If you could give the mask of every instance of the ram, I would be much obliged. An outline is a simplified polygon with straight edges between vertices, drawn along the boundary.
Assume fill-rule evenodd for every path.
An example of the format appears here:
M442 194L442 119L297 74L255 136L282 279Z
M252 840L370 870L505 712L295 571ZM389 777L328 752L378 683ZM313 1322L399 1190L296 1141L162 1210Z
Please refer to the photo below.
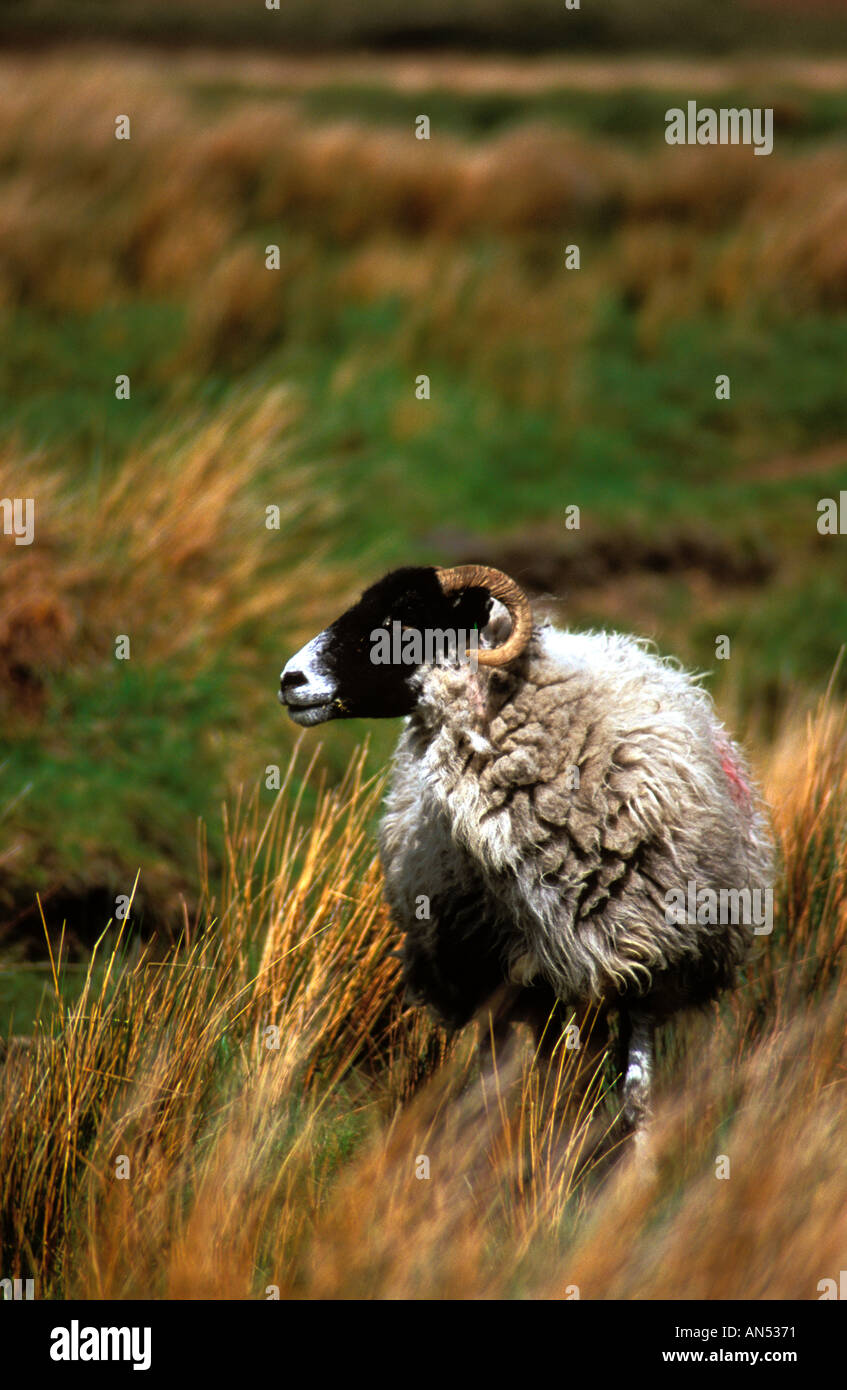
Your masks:
M742 754L719 722L708 694L674 662L661 659L635 638L602 632L574 633L536 622L522 589L502 572L478 565L446 569L407 567L389 573L284 666L278 696L295 722L308 727L333 718L405 716L379 836L387 896L403 940L404 979L413 998L431 1006L449 1026L460 1027L496 996L498 1028L529 1019L540 1037L554 1004L596 1005L602 1018L619 1012L623 1125L642 1132L649 1113L655 1027L680 1010L709 1002L730 985L757 928L768 931L773 852L767 822ZM456 641L429 664L419 659L433 630L454 632Z

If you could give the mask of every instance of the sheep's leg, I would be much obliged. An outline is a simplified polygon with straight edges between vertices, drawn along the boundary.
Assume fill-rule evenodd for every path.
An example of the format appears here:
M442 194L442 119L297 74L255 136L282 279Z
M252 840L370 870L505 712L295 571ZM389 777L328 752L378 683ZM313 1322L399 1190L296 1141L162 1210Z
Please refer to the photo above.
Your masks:
M623 1122L626 1132L634 1134L639 1149L644 1147L650 1115L651 1088L654 1065L654 1021L651 1015L637 1010L622 1012Z
M512 1035L511 1004L517 992L515 988L504 985L492 995L478 1014L479 1036L479 1055L483 1071L496 1067L504 1060Z
M504 1056L515 1040L515 1026L521 1024L529 1026L538 1064L548 1065L552 1060L561 1031L561 1022L550 1018L558 997L550 987L539 983L524 985L507 981L489 1001L481 1020L480 1052L487 1061L493 1052L496 1056Z

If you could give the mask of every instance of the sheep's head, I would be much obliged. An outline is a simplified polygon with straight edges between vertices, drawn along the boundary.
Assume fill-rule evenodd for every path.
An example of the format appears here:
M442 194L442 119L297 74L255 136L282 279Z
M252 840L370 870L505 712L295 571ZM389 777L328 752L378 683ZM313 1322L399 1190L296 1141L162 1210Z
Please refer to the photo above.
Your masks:
M365 591L360 600L289 660L281 673L279 697L296 723L307 726L343 717L396 717L410 713L418 700L416 674L428 660L467 659L466 651L487 623L494 598L503 604L511 617L511 631L502 646L472 650L471 659L480 666L502 666L520 655L531 635L532 619L528 601L518 586L502 572L478 565L455 568L407 567L393 571Z

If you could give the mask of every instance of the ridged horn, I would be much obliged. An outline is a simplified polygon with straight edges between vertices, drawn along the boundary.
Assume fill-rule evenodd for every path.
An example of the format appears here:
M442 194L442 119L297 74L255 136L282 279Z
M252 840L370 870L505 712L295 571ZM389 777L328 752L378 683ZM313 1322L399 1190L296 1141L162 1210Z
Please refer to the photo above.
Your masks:
M445 594L468 588L483 588L507 608L512 622L511 631L506 641L498 647L490 649L479 649L475 656L479 666L497 667L505 665L521 654L530 639L533 623L529 602L520 587L504 573L496 569L480 565L468 565L436 570L442 590Z

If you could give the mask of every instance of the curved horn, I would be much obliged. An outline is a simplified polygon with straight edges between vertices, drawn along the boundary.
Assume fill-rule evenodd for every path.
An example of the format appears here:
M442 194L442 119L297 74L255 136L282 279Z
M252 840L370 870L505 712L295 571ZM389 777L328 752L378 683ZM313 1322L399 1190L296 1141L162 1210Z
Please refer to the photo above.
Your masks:
M530 639L533 625L532 613L527 598L516 582L499 570L481 565L468 565L451 568L435 570L444 594L472 587L483 588L508 609L512 624L511 631L506 641L500 646L489 650L480 649L476 654L477 665L495 667L505 665L521 654Z

